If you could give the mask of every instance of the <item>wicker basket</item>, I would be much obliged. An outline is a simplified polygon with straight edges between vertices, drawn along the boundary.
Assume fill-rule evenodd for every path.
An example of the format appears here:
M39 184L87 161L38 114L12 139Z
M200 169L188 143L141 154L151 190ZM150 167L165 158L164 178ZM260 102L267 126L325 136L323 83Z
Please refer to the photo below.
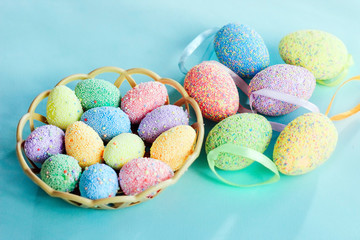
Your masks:
M19 162L26 175L36 184L44 190L49 196L60 198L76 206L87 208L102 209L113 209L129 207L149 200L150 196L154 197L167 187L176 183L194 161L199 156L201 149L204 136L204 132L203 119L198 105L194 99L190 98L182 86L178 82L166 78L162 78L155 73L147 69L137 68L126 70L115 67L103 67L93 71L88 74L75 74L67 77L60 81L57 85L65 85L73 81L94 78L100 74L109 72L116 73L120 75L115 82L114 85L119 88L126 79L132 88L137 85L131 75L138 74L146 75L154 80L170 86L176 89L183 97L172 104L180 106L185 105L188 112L190 105L196 114L196 122L191 126L197 131L197 137L192 154L187 159L184 165L178 170L177 170L172 178L162 182L155 186L149 188L143 192L135 196L125 196L120 190L116 196L102 199L94 200L82 197L79 194L56 191L43 182L39 176L40 169L30 160L26 158L23 147L24 147L23 131L27 122L29 122L30 130L34 131L34 120L47 124L46 117L36 112L35 111L40 102L47 98L51 90L40 93L32 102L27 113L20 119L17 129L17 139L16 150ZM169 104L169 98L166 103Z

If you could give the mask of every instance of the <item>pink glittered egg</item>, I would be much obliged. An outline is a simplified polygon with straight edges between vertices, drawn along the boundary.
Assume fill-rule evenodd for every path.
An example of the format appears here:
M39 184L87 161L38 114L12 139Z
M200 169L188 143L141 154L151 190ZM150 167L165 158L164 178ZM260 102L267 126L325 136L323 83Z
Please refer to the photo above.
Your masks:
M152 186L153 186L174 176L174 173L170 167L165 163L161 161L151 158L138 158L132 160L124 165L121 169L119 173L119 181L122 191L127 195L135 195L142 192Z
M269 67L256 74L249 84L249 94L262 89L268 89L298 97L301 99L308 100L311 96L314 90L316 84L316 80L314 76L310 71L303 67L286 64L277 64ZM281 101L267 96L255 95L252 107L259 113L270 116L278 116L286 114L296 110L299 106Z
M159 107L165 104L167 100L168 96L167 90L164 84L157 82L144 82L146 83L141 83L136 86L132 89L127 92L121 100L121 109L128 115L130 120L132 124L138 124L144 118L146 114Z
M190 96L195 99L199 106L204 117L214 121L220 121L232 115L236 114L239 106L239 95L235 84L232 78L225 68L218 64L209 61L205 61L193 67L187 74L184 81L184 87Z

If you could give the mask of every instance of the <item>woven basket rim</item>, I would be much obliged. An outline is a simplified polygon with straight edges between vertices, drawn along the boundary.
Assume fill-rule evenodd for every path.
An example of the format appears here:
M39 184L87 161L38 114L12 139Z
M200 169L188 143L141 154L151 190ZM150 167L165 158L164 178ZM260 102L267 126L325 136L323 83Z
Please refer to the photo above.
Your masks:
M204 137L204 125L202 115L199 107L196 101L188 95L184 88L176 81L169 78L162 78L154 72L144 68L133 68L126 70L116 67L102 67L94 70L87 74L74 74L66 77L57 83L55 87L61 85L65 85L73 81L89 79L93 78L100 74L108 72L117 73L120 75L113 84L119 88L125 80L129 83L133 89L137 84L131 75L138 74L145 75L159 82L172 87L179 92L183 97L172 104L180 106L185 105L189 113L189 105L194 110L196 117L196 122L191 125L196 131L197 135L196 142L194 146L193 153L189 155L184 164L180 169L176 171L173 177L156 185L149 188L135 196L129 196L123 195L94 200L89 199L76 194L58 191L55 190L42 181L36 172L40 170L33 162L26 157L23 150L25 139L23 139L23 131L27 122L29 122L30 130L34 131L34 120L47 124L46 117L36 112L36 108L43 100L47 98L51 90L47 90L37 95L31 103L27 113L22 116L18 124L16 136L17 137L16 150L18 160L25 174L37 185L52 197L60 198L76 206L87 208L104 209L114 209L132 206L146 201L154 197L163 190L169 186L175 184L192 164L200 154L201 149ZM170 104L168 97L166 104ZM150 194L153 197L149 198Z

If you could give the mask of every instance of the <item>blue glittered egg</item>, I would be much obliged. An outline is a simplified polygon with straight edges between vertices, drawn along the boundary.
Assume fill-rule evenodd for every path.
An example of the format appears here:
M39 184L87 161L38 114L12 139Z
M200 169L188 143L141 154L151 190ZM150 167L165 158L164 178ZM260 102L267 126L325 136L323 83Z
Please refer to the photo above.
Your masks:
M112 107L97 107L86 111L81 117L81 121L82 121L95 130L99 135L103 141L108 142L114 137L122 133L127 133L131 132L130 120L127 114L124 113L120 108Z
M81 196L86 197L93 200L115 196L119 188L118 178L116 172L110 167L105 164L94 164L87 168L82 174L80 179L79 186Z
M269 53L267 48L261 36L254 30L248 26L241 24L232 24L234 23L223 26L216 34L214 40L214 48L217 56L220 62L235 72L241 77L247 78L251 78L259 72L269 66L270 62Z

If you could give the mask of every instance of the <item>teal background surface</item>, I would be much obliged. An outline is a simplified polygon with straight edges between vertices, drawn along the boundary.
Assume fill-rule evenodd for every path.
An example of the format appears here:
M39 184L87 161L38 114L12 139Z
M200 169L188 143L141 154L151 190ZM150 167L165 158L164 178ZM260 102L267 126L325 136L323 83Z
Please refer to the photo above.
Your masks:
M266 0L260 1L199 1L195 0L171 1L94 1L2 0L0 4L0 122L0 239L261 239L360 239L360 147L359 114L335 124L339 132L339 140L336 150L326 163L311 173L302 176L292 177L283 175L278 183L259 187L242 189L225 185L218 181L208 167L204 151L177 184L168 188L157 197L145 203L125 209L105 211L77 208L60 199L50 197L24 174L18 162L15 151L17 122L26 112L32 100L41 92L54 87L56 83L66 76L77 73L87 73L96 68L104 66L117 66L125 69L139 67L151 69L161 76L171 78L183 83L184 75L179 71L177 63L184 47L199 33L208 28L219 27L231 22L244 23L254 28L263 38L269 50L272 64L283 63L279 55L277 46L282 37L291 32L303 29L318 29L332 33L344 41L355 62L349 72L348 77L360 74L360 27L360 1L315 1L311 0L295 1ZM338 96L331 111L330 116L355 106L360 102L360 83L354 82L345 86ZM335 89L317 85L311 100L324 112ZM233 179L242 178L246 180L264 172L255 169L225 174ZM300 109L275 121L286 123L307 111ZM273 144L278 134L274 134L273 140L265 154L271 159ZM205 120L207 133L215 123Z

